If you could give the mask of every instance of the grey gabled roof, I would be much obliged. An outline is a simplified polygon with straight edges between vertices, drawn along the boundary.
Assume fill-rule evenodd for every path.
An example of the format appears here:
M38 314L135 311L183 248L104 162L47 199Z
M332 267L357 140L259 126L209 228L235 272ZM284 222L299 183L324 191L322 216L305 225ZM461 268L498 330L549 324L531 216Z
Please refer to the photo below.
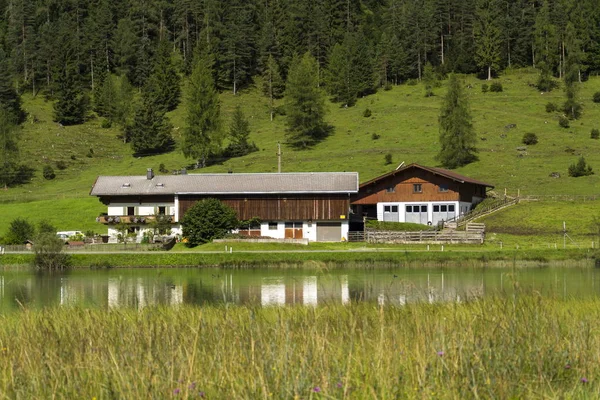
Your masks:
M109 196L179 194L205 194L210 195L245 194L344 193L358 193L358 172L314 172L312 173L249 173L217 174L197 174L154 176L151 180L144 176L99 176L93 186L90 195L99 196Z

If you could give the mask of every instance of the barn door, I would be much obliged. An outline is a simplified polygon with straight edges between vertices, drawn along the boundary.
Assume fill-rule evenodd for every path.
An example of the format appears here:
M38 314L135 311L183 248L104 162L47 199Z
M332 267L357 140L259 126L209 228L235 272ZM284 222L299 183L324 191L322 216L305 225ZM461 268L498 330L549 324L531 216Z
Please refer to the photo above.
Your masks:
M427 205L406 205L405 221L411 223L424 224L428 224L428 209Z
M399 222L399 214L398 209L399 209L398 205L384 205L383 221L390 222Z
M287 239L299 239L303 238L302 222L286 222L285 225L285 236L283 236Z

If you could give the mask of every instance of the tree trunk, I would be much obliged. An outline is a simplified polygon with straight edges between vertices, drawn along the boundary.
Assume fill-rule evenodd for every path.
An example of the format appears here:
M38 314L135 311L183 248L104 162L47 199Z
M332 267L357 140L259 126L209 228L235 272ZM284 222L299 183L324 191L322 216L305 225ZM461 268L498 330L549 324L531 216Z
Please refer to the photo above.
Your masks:
M488 76L487 80L490 81L492 80L491 71L491 66L488 66Z

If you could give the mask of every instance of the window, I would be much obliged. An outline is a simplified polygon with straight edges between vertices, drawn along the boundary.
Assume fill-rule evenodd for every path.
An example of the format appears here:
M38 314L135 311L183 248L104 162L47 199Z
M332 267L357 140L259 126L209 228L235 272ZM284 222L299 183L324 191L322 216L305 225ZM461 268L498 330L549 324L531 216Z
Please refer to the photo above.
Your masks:
M406 206L406 212L412 212L412 208L414 207L410 206Z
M278 225L277 222L269 222L268 225L268 229L271 230L276 230L278 229Z
M439 192L448 192L449 189L447 184L440 184L439 187Z
M135 214L135 207L127 207L127 216L134 216Z
M442 205L440 206L441 208L441 212L447 212L447 205Z
M398 206L392 206L391 209L392 213L397 213L398 211Z
M388 213L391 212L391 206L384 206L384 212Z
M413 184L413 192L416 193L422 193L422 184Z
M448 211L450 212L454 212L455 210L455 206L453 205L448 205Z
M433 208L433 212L439 212L439 210L440 206L438 205L434 205Z
M395 188L394 186L390 186L386 188L386 192L389 193L393 193L395 192Z
M161 215L166 215L166 207L164 206L159 206L158 209L158 214Z
M423 205L420 207L421 209L422 214L424 211L426 214L427 210L427 206L425 205ZM417 208L418 210L418 205Z

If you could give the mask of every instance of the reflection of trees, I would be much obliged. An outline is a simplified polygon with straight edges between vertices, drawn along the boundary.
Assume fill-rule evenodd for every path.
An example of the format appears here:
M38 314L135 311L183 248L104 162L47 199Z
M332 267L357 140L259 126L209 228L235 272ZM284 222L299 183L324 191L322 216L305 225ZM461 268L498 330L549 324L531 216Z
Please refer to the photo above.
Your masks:
M183 302L186 304L193 304L198 305L203 304L208 302L211 303L217 300L213 292L213 285L206 285L202 280L187 283L185 287L183 298Z

